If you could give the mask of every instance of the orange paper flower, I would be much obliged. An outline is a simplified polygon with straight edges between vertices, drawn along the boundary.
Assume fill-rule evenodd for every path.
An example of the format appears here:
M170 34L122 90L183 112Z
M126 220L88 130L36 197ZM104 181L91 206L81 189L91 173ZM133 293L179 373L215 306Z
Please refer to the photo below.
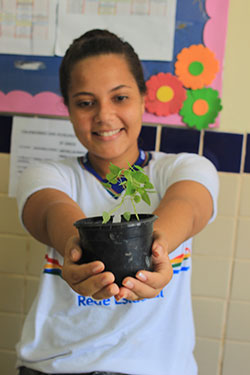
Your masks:
M171 114L178 113L182 106L182 104L186 97L186 92L178 78L174 76L170 73L160 73L153 76L146 82L147 90L147 95L145 101L145 106L146 110L150 113L156 114L158 116L167 116Z
M175 74L180 80L186 88L196 89L200 89L209 84L213 81L216 75L219 70L219 61L215 57L214 53L209 49L201 44L199 45L193 45L188 48L184 48L177 56L177 60L175 64Z

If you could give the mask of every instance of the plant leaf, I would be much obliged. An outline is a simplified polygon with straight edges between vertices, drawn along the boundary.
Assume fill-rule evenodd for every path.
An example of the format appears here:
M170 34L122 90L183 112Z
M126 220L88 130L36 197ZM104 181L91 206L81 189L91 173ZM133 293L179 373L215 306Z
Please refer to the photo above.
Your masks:
M103 219L102 224L103 224L107 223L110 219L111 216L110 215L108 212L104 211L102 215Z
M127 183L126 179L125 181L122 181L118 184L122 186L127 184Z
M106 179L112 184L116 184L117 180L116 174L115 176L114 174L110 172L110 174L109 172L106 176Z
M129 180L131 179L131 170L124 170L123 174L126 179Z
M148 182L146 182L144 186L145 189L154 189L154 185L152 183Z
M102 182L102 185L106 188L111 188L111 184L108 182Z
M140 171L135 171L133 174L133 178L137 181L141 183L147 183L148 181L148 176L143 173Z
M136 190L131 181L127 181L126 191L125 194L126 196L130 196L134 194Z
M121 168L120 168L112 163L110 163L109 168L110 172L115 176L117 177L120 173L121 172Z
M146 191L142 190L144 191L140 192L141 197L143 201L144 201L149 205L151 205L151 202L149 196Z
M135 203L139 203L141 201L141 197L139 195L135 195L134 198Z
M127 211L125 212L124 212L122 216L124 217L126 221L129 221L131 216L131 213Z
M138 170L143 171L143 169L143 168L138 165L134 165L134 168ZM143 172L143 173L144 173L145 172Z

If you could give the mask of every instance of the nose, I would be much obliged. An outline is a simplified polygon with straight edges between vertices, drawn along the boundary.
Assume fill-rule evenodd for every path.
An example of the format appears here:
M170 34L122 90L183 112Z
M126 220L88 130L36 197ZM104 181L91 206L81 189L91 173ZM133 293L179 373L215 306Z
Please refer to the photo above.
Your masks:
M113 118L114 114L114 109L112 103L111 103L107 101L101 101L103 102L99 102L96 108L95 119L96 122L99 123L106 123L110 121Z

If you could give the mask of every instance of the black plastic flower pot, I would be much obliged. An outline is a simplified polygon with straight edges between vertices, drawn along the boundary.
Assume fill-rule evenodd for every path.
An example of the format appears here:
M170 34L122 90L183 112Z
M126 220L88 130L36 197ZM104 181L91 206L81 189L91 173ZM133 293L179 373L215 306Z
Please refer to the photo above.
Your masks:
M112 223L112 220L106 224L102 224L102 217L95 217L83 219L74 223L79 232L82 256L78 264L93 262L91 261L100 260L105 264L105 271L110 271L114 274L116 283L121 287L122 281L126 276L130 276L134 277L138 270L152 270L151 253L151 248L153 240L153 223L158 217L152 214L139 214L140 221L136 219L135 215L131 215L130 222L125 221Z

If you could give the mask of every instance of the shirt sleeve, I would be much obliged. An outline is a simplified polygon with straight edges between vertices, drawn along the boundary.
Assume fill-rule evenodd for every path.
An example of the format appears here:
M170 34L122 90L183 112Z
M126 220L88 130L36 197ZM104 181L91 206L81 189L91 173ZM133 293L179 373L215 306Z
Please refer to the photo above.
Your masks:
M210 193L213 201L213 214L209 221L212 222L215 218L217 214L217 204L219 189L219 180L218 173L214 165L207 158L195 154L182 153L178 154L167 155L159 160L155 171L160 177L160 189L162 197L170 186L177 182L187 180L195 181L205 186Z
M61 191L67 194L72 197L72 185L68 174L66 170L55 163L51 163L45 164L41 163L27 168L24 171L21 175L18 182L16 199L17 199L18 212L19 218L24 228L25 228L24 224L22 220L22 214L24 206L27 200L31 195L40 190L48 188L53 188Z

